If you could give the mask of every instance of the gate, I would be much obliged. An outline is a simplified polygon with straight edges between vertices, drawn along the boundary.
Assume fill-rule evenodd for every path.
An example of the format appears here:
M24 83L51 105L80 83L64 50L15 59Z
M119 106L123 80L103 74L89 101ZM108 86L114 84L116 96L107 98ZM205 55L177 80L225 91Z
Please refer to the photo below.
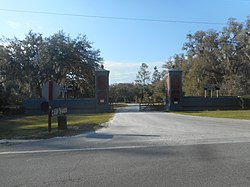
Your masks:
M164 102L143 102L139 103L139 111L161 111L165 110Z

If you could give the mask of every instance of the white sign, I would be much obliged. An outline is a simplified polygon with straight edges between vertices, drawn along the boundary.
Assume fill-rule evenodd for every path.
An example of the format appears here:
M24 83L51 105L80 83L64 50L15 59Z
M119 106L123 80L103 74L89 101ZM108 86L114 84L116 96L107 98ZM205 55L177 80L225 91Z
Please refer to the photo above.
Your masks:
M74 89L70 86L67 86L65 85L60 87L60 92L65 93L67 93L67 91L71 91Z
M56 83L53 81L53 85L52 88L53 86L52 93L52 99L56 99L60 94L60 85ZM42 87L42 96L47 100L49 100L49 81L45 83Z
M61 115L62 114L66 114L67 112L67 107L58 107L60 108L56 108L52 110L52 116Z

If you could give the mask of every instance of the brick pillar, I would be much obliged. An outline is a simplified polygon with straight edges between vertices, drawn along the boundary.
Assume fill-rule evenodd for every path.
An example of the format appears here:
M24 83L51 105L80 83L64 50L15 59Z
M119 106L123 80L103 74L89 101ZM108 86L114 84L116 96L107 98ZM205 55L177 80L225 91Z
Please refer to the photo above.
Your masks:
M176 70L169 70L167 75L166 76L166 109L172 110L175 111L182 110L182 75L182 71Z
M110 111L109 100L109 71L106 70L102 68L95 71L95 79L96 91L95 95L96 101L96 108L97 112L108 112Z

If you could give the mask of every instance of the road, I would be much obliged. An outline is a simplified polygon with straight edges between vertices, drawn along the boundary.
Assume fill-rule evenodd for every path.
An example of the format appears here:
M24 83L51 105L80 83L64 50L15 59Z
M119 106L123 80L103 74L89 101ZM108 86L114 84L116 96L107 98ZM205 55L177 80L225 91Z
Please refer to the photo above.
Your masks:
M193 117L161 112L138 112L138 106L132 105L128 107L118 110L113 120L108 123L106 127L93 132L68 138L55 138L48 140L33 141L17 144L0 144L0 176L1 186L250 186L250 121L244 120L235 120L200 117Z

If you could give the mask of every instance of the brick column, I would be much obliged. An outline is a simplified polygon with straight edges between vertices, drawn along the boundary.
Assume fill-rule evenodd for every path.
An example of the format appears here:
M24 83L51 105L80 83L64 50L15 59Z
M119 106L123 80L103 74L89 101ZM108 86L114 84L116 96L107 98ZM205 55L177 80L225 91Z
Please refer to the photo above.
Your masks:
M102 68L101 68L95 71L95 79L96 91L95 95L96 101L96 108L97 112L108 112L110 111L109 100L109 71L106 70Z
M183 98L182 91L182 71L176 70L169 70L166 76L166 109L172 110L175 111L182 110L182 96Z

